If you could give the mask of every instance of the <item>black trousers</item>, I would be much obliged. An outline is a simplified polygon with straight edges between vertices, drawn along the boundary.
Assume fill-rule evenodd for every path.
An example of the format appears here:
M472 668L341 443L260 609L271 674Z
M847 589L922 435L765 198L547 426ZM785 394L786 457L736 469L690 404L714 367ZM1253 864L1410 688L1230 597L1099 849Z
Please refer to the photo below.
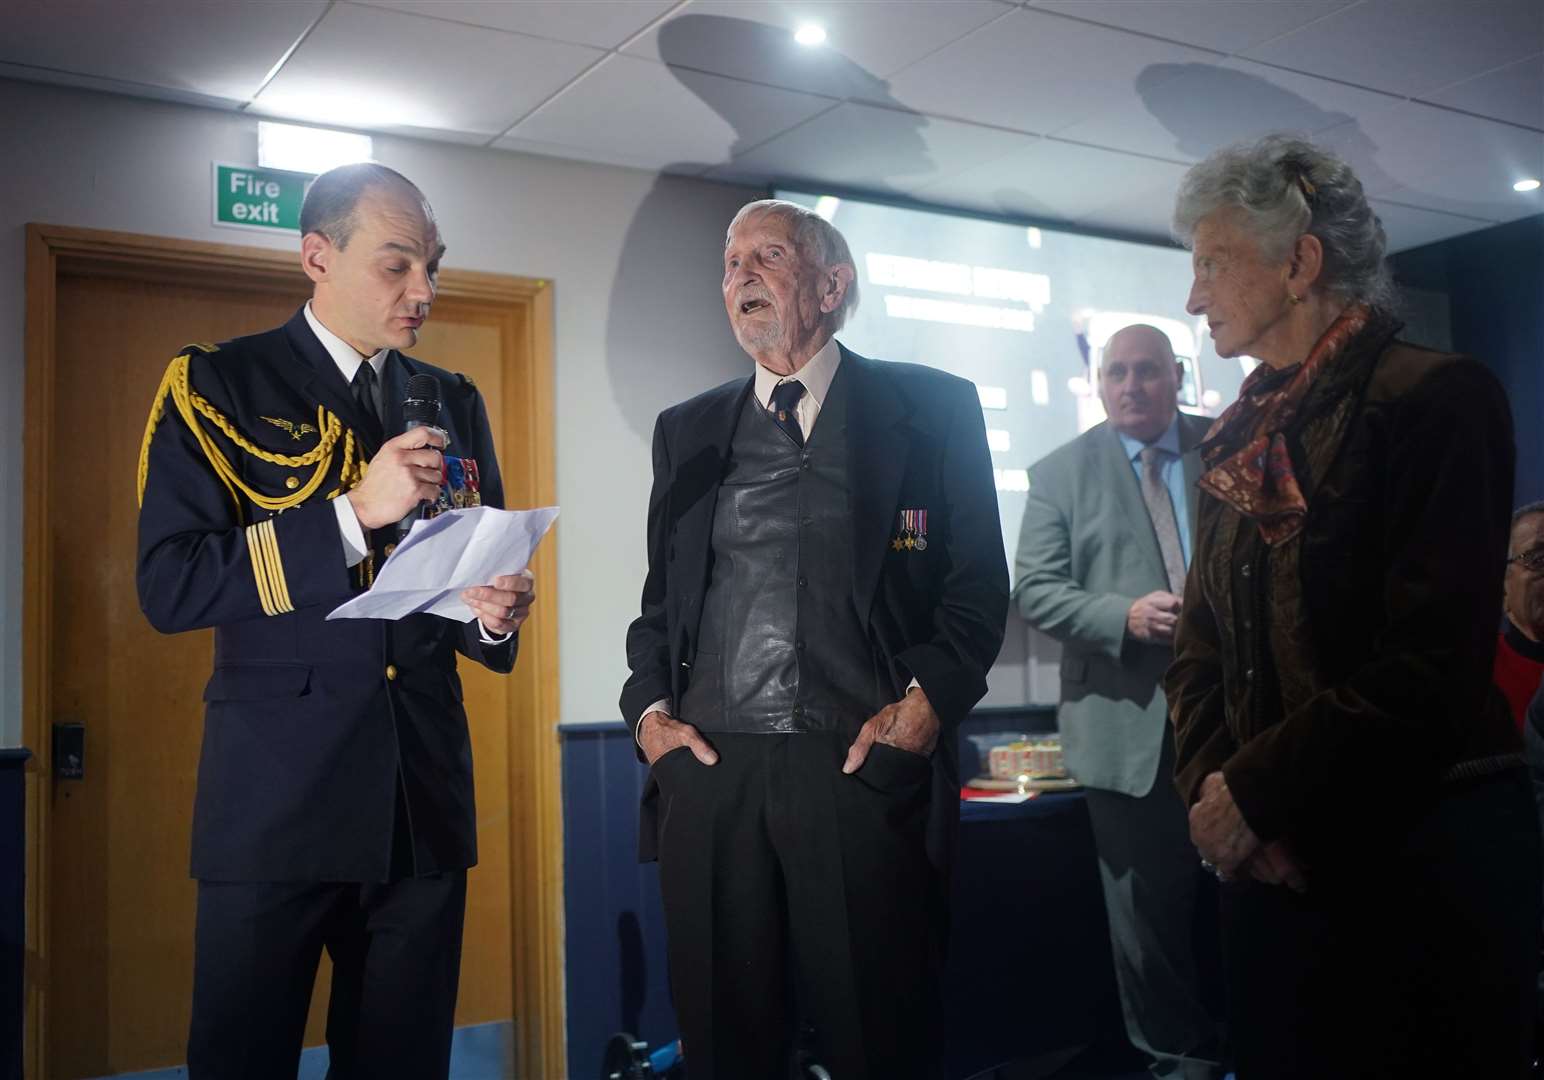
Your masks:
M1365 852L1355 863L1340 867L1310 866L1307 893L1253 883L1223 887L1223 943L1237 1075L1240 1080L1268 1078L1371 1080L1444 1077L1509 1080L1526 1076L1531 1045L1535 967L1539 944L1541 891L1539 831L1527 775L1521 769L1449 790L1387 852Z
M198 882L193 1009L188 1054L191 1080L275 1080L296 1075L310 1000L322 948L327 948L334 967L326 1030L332 1080L430 1080L447 1077L459 973L466 890L465 870L380 884Z
M848 740L825 734L768 735L708 734L721 759L710 768L683 749L665 755L653 767L660 788L659 859L668 935L672 990L690 1080L786 1080L800 1026L808 1026L811 1056L839 1080L903 1080L936 1076L940 1049L940 985L945 917L943 881L924 851L932 763L924 757L876 744L862 769L850 776L841 773Z

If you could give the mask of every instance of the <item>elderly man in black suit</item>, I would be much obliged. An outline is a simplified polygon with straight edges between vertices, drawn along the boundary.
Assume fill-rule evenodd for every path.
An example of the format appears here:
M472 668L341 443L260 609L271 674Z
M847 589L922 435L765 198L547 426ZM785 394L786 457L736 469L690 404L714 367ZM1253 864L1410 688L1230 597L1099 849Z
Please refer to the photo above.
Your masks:
M643 610L628 632L629 677L620 704L651 769L642 811L642 855L660 859L674 999L693 1080L781 1080L802 1025L814 1056L841 1080L895 1080L936 1075L946 869L959 814L955 727L981 697L1005 627L1008 582L983 416L972 384L930 368L866 360L833 339L857 297L854 262L838 230L796 204L767 200L743 207L727 231L722 292L732 327L755 366L751 373L663 412L655 428Z

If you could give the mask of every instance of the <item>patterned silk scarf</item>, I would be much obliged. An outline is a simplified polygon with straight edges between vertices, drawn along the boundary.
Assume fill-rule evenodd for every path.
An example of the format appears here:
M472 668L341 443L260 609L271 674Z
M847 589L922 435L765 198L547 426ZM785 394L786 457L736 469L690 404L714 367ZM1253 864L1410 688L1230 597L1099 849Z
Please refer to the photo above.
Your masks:
M1198 481L1199 487L1255 522L1262 537L1272 548L1296 536L1302 530L1308 508L1283 433L1289 427L1321 370L1365 327L1371 313L1365 305L1351 305L1335 320L1302 363L1278 370L1262 364L1245 379L1238 400L1216 420L1202 444L1201 453L1206 470Z

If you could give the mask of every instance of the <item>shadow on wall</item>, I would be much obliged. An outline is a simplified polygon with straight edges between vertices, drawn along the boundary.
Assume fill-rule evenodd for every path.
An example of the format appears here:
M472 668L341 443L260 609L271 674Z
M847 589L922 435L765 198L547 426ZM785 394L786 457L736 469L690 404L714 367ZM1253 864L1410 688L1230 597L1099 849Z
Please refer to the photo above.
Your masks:
M1175 149L1185 156L1199 159L1230 143L1254 139L1268 133L1260 128L1258 116L1291 117L1279 129L1300 133L1326 147L1350 164L1367 191L1391 193L1396 187L1419 193L1419 186L1387 173L1378 162L1379 148L1353 115L1324 109L1308 99L1256 75L1209 64L1150 64L1137 77L1135 87L1149 112L1175 137ZM1440 196L1443 212L1488 219L1495 217L1493 207Z
M708 355L682 355L678 327L682 311L718 310L722 262L722 240L704 242L683 216L682 199L668 189L676 182L662 174L645 197L626 233L608 307L607 366L617 407L631 429L647 440L660 410L748 372L748 362L720 313L721 344ZM692 58L710 54L745 82L797 87L830 100L829 110L852 98L879 105L914 120L902 136L865 143L860 149L872 171L871 191L882 195L889 190L884 178L928 171L934 167L921 134L927 119L890 98L886 82L833 50L798 47L786 29L748 20L692 13L667 22L659 31L659 53L673 76L725 120L736 135L720 161L673 163L663 173L698 175L760 145L745 133L764 127L756 94L731 93L740 86L692 67ZM658 272L662 261L699 268L687 278Z

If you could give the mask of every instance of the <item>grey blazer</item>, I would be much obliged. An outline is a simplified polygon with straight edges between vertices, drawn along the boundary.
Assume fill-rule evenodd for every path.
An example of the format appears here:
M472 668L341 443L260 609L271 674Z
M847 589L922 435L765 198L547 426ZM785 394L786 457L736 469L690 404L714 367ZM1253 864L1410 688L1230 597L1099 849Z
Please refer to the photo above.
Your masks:
M1029 469L1030 487L1016 556L1014 602L1027 622L1063 644L1059 722L1067 768L1084 785L1140 797L1152 790L1166 732L1166 705L1159 682L1173 657L1172 648L1126 640L1126 615L1135 599L1168 586L1161 555L1135 473L1113 427L1106 421L1056 450ZM1179 427L1192 549L1196 535L1196 481L1201 467L1197 449L1211 422L1182 412Z

